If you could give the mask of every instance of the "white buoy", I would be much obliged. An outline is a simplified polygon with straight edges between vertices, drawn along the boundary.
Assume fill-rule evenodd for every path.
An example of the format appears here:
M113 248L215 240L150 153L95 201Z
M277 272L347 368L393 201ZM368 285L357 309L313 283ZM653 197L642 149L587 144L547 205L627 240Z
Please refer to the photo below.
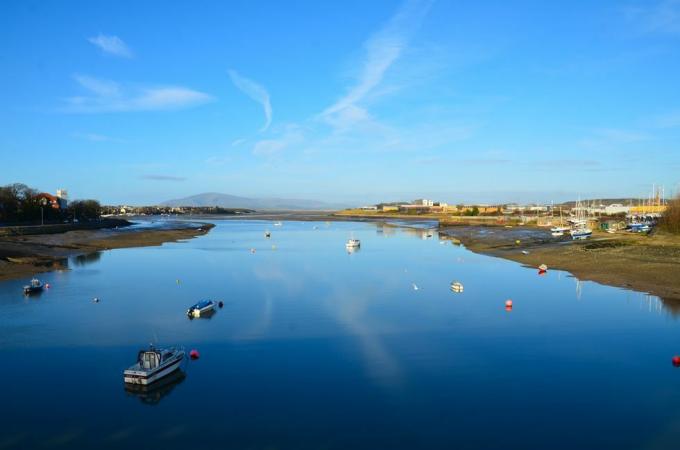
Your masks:
M417 291L419 289L417 285L414 283L412 283L413 289Z

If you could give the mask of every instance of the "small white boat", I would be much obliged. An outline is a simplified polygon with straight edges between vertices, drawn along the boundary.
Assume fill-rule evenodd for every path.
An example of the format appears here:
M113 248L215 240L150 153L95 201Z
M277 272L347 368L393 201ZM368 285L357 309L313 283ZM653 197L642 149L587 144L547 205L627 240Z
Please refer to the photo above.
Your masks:
M361 240L352 238L347 241L346 246L348 248L355 248L360 247L360 241Z
M23 287L23 290L24 294L29 295L29 294L36 293L42 291L44 286L42 282L36 278L33 278L30 282L30 284Z
M184 359L185 353L183 349L178 349L173 347L167 348L155 348L152 346L147 350L143 350L139 351L137 361L135 364L124 371L124 381L129 384L148 385L172 373L179 368Z
M592 231L590 228L586 227L580 227L570 231L571 236L573 240L581 240L586 239L592 236Z
M282 226L282 223L279 221L276 222L272 225L277 226Z
M552 231L551 234L554 237L560 237L564 236L564 232L562 231Z
M205 300L197 303L191 306L187 311L187 315L191 318L196 318L207 315L215 311L215 302L211 300Z
M451 283L450 288L453 292L458 293L462 293L464 289L464 288L461 282L456 281Z

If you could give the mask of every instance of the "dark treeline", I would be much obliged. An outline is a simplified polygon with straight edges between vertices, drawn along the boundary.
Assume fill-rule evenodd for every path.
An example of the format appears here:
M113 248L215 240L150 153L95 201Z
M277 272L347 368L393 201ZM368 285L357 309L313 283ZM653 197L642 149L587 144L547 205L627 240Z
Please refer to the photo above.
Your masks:
M0 187L0 223L11 224L40 224L41 216L45 223L60 223L73 220L86 221L98 219L101 214L101 206L97 200L78 200L69 202L66 209L54 208L40 196L41 192L20 182Z

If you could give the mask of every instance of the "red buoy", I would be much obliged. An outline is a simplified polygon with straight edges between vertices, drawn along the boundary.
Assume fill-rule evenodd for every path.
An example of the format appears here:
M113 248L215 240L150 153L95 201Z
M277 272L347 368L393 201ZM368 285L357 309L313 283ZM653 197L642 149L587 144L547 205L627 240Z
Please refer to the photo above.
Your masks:
M511 300L507 300L505 303L506 308L512 308L513 306L513 301Z
M539 275L545 275L546 271L544 270L539 269L538 274Z
M192 349L190 352L190 358L194 360L198 359L200 356L199 352L195 349Z
M680 356L676 355L672 357L672 362L675 367L680 367Z

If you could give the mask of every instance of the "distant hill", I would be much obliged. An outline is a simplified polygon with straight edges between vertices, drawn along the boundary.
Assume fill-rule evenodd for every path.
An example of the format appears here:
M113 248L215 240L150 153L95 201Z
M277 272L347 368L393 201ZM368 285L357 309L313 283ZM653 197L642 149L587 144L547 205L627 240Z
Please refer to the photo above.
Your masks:
M275 198L251 198L236 196L220 193L203 193L187 197L170 200L161 203L160 205L176 207L183 206L201 207L210 206L217 206L225 208L244 208L258 210L333 210L346 208L349 205L328 203L314 200Z

